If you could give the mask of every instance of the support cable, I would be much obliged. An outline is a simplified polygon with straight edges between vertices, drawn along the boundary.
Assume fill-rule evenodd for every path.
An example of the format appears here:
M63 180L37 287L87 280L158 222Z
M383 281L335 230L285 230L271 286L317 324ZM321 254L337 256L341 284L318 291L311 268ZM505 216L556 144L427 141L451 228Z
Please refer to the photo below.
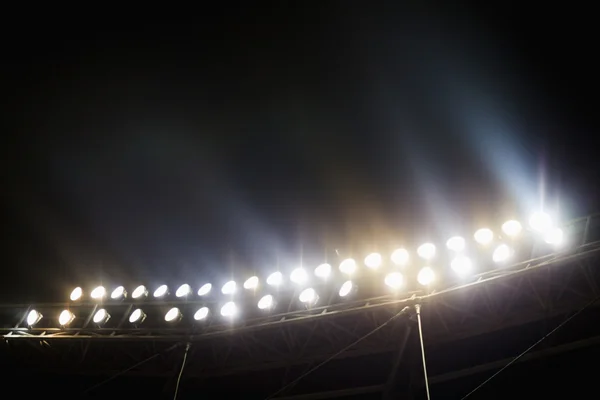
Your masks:
M157 357L162 354L172 350L180 345L180 343L174 345L143 360L126 369L121 371L91 387L84 391L83 394L86 394L109 382L118 377L149 361Z
M405 314L409 311L410 307L407 306L380 325L363 336L359 338L350 344L328 358L314 367L302 374L297 378L284 386L267 397L263 400L269 400L282 393L319 368L326 364L340 355L360 342L364 340L372 335L386 326L398 317Z
M525 350L510 361L504 366L485 380L471 391L464 396L461 400L465 400L509 367L515 363L533 349L546 339L568 323L569 322L599 300L600 300L600 296L589 302L580 309L570 316L563 321L553 329L540 339Z
M190 348L190 343L187 343L181 367L178 376L176 383L174 396L174 400L176 400L178 394L180 382L186 363L188 352Z

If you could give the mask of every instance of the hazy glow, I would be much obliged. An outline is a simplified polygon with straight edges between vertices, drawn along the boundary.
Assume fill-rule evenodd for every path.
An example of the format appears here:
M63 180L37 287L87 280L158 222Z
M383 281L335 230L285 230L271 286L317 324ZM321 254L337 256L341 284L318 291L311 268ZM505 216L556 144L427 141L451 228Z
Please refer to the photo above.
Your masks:
M306 282L308 278L308 275L305 269L304 269L300 267L293 270L290 276L290 280L295 283L298 284L302 284Z
M470 273L472 270L472 261L468 257L464 256L458 256L451 261L451 266L452 270L456 272L458 275L463 276Z
M502 231L509 237L515 237L519 235L522 231L522 226L520 222L516 220L510 220L505 222L502 226Z
M106 289L102 286L97 286L99 287L94 288L91 293L90 295L92 299L101 299L105 297L106 295Z
M259 282L259 280L257 276L252 276L245 281L243 285L244 289L250 290L254 290L257 289Z
M202 285L198 291L198 293L197 291L198 296L204 296L208 294L211 290L212 289L212 285L211 283L207 283L203 285Z
M553 225L552 219L550 215L546 213L542 212L535 212L531 217L529 221L530 227L534 230L538 232L545 232L551 229Z
M132 323L141 323L145 320L146 316L146 315L141 309L137 309L133 311L129 318L129 322Z
M107 322L110 318L110 316L105 309L100 309L94 314L93 318L93 322L97 324L102 324Z
M232 317L236 315L237 313L237 308L234 302L228 302L223 305L223 306L220 311L221 315L224 317Z
M310 288L307 288L301 292L299 296L299 300L303 303L310 304L316 303L318 297L314 289Z
M394 251L391 256L391 261L396 265L405 265L408 263L409 259L409 254L407 250L402 248L399 248Z
M82 296L83 292L81 287L77 287L71 292L70 296L70 300L73 301L79 300Z
M162 297L166 295L168 291L168 289L167 285L161 285L154 291L153 295L155 298Z
M278 286L282 284L283 282L283 276L281 272L280 271L276 271L268 276L267 280L267 284L273 286Z
M140 285L134 290L132 294L132 298L136 299L138 298L147 296L148 292L145 286L144 285Z
M559 228L554 228L546 233L544 236L544 239L546 243L554 245L559 245L562 243L564 234L563 235L563 230Z
M181 313L179 309L175 307L172 307L165 315L165 321L167 322L171 322L175 321L181 317Z
M316 267L314 272L317 277L324 279L328 278L331 273L331 269L332 269L331 265L327 263L324 263Z
M123 286L119 286L112 291L111 296L112 299L117 299L122 298L126 296L126 292Z
M382 263L382 258L381 254L377 253L371 253L365 258L364 262L367 267L372 269L376 269L380 267Z
M228 295L234 294L237 288L236 282L234 281L230 281L226 283L225 283L222 288L221 291L223 294Z
M423 267L419 272L417 278L417 280L421 285L426 286L431 284L435 279L435 273L431 267Z
M510 257L512 252L509 246L505 244L501 244L495 249L493 253L492 258L494 262L499 263L507 261Z
M346 281L341 287L339 291L339 296L344 297L348 295L349 295L353 288L353 282L349 280L350 281Z
M59 318L59 325L63 326L67 326L68 325L75 319L75 315L71 312L68 310L63 310L60 315Z
M209 310L208 307L203 307L199 309L198 309L194 315L194 319L197 321L199 321L207 318L209 314Z
M357 266L355 260L351 258L349 258L342 261L339 266L339 269L342 273L350 275L354 273L356 270Z
M475 232L474 237L475 241L480 244L485 245L489 244L493 241L494 237L493 231L487 228L481 228Z
M462 252L465 248L465 239L459 236L454 236L456 237L452 237L447 241L446 245L448 249L453 251L456 252Z
M436 248L434 244L430 243L425 243L420 246L419 246L417 250L417 254L422 258L428 260L433 259L431 258L435 257L436 252Z
M265 295L259 300L258 304L258 308L262 310L270 309L273 308L274 304L274 299L272 295Z
M177 289L176 293L176 297L184 297L192 293L192 290L190 285L188 284L183 284Z
M394 289L398 289L402 287L404 284L404 279L403 275L399 272L392 272L394 273L389 273L385 278L385 284L390 287Z
M39 312L35 310L31 310L28 314L26 320L27 325L29 326L33 326L39 322L42 318L42 316Z

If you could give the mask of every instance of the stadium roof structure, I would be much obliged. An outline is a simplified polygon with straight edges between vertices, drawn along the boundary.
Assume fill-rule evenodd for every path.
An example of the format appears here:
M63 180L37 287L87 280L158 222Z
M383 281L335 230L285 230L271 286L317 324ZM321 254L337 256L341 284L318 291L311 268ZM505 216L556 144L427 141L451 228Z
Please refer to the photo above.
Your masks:
M358 296L341 299L336 289L323 303L299 304L298 297L304 287L281 293L283 307L266 312L257 311L255 300L244 318L227 319L218 315L216 305L226 302L221 298L209 301L195 297L139 300L67 301L62 303L8 304L0 306L1 333L4 340L0 357L7 365L33 376L85 376L69 383L69 390L76 391L74 398L104 396L129 385L140 394L147 390L150 396L163 392L168 399L176 389L180 398L203 398L286 399L425 398L425 384L416 311L422 316L423 334L428 381L433 398L456 398L447 394L451 385L459 385L464 396L474 387L459 383L474 376L482 381L508 364L516 370L540 358L593 347L600 342L600 326L594 323L600 291L600 273L596 265L600 257L600 216L593 215L561 225L567 243L558 249L525 240L511 261L466 278L444 281L438 286L426 285L376 296ZM144 324L130 323L135 309L143 310ZM210 310L200 322L191 317L202 306ZM71 319L57 323L57 317L66 309ZM363 294L375 294L379 289L367 285ZM165 321L165 313L174 308L172 321ZM325 286L315 286L315 292L324 293ZM106 310L102 318L96 318L98 310ZM114 316L107 324L106 314Z

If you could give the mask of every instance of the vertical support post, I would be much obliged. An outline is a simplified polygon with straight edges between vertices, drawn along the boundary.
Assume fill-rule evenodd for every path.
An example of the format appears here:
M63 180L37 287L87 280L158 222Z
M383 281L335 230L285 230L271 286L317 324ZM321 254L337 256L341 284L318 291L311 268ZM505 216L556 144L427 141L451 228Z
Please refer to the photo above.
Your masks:
M425 353L423 335L422 330L421 311L420 313L421 308L421 304L416 304L415 307L418 325L419 333L419 337L421 349L422 362L424 375L424 380L427 398L427 400L431 400L429 388L428 377L426 365L426 360Z

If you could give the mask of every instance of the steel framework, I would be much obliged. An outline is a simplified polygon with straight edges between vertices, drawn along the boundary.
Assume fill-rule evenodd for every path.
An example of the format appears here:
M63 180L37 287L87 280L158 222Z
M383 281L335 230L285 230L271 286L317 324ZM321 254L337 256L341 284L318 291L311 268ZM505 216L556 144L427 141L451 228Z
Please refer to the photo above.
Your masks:
M82 374L104 377L127 371L126 375L171 378L180 364L184 345L192 343L182 385L198 387L215 384L225 377L244 376L251 381L259 378L262 390L272 391L292 383L278 399L314 399L373 394L379 397L390 398L402 390L406 398L422 391L423 378L417 365L419 351L414 332L414 318L410 313L393 320L389 325L364 339L360 339L388 321L406 307L422 306L424 340L428 353L430 384L434 386L469 375L499 368L507 354L514 355L548 331L550 327L575 310L591 305L600 297L600 273L595 263L600 259L600 241L594 241L593 226L596 216L578 220L579 234L572 236L576 242L568 250L531 259L508 268L483 274L470 282L432 293L415 293L403 298L387 296L254 319L237 326L208 326L198 330L164 329L106 329L86 326L75 329L30 329L14 326L0 329L5 343L6 360L32 371L51 370L55 373ZM356 369L363 371L341 387L319 387L318 393L304 393L302 382L294 383L297 377L332 356L336 356L329 369L324 366L322 374L326 374L356 358ZM523 362L541 356L600 343L600 333L588 329L548 348L537 349L519 361ZM502 352L496 353L468 339L495 335L522 326L531 327L516 340L504 342ZM457 348L472 348L468 358L450 356ZM27 305L5 305L2 310L22 310ZM371 372L366 374L362 366L366 361ZM339 356L339 351L356 342ZM596 314L595 306L588 312ZM315 388L314 379L309 387Z

